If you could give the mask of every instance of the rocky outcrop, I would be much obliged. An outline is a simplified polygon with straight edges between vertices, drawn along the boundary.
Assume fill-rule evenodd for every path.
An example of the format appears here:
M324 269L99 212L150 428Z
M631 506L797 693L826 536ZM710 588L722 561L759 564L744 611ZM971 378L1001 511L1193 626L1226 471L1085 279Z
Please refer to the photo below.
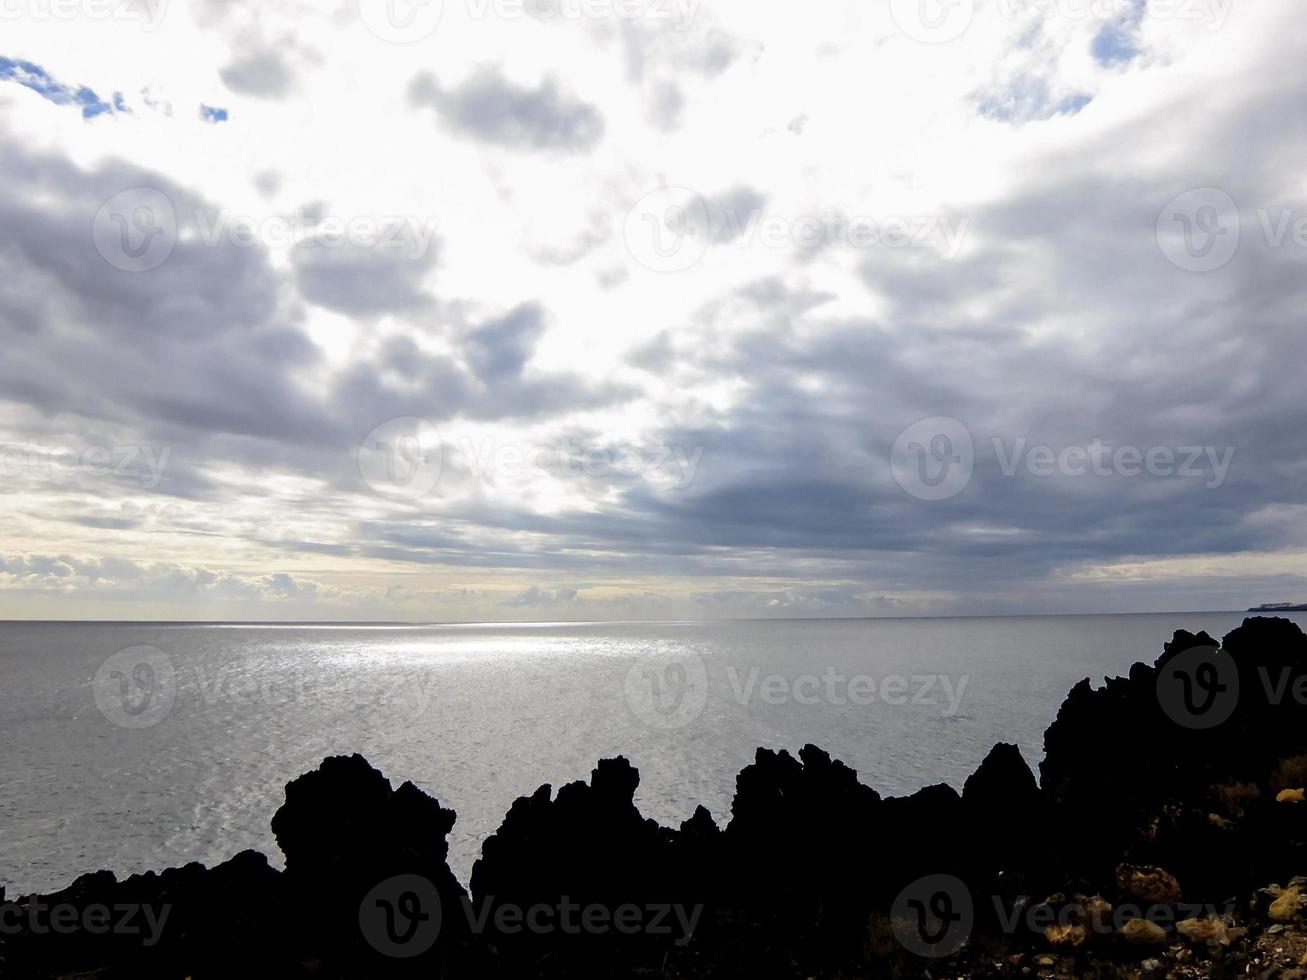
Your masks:
M588 782L567 783L554 797L548 784L514 803L497 832L487 839L472 872L470 916L479 925L479 938L498 952L503 968L516 975L535 963L552 958L618 960L651 968L659 964L680 938L675 916L661 908L693 904L692 894L701 869L682 860L674 845L677 833L641 816L633 801L640 774L625 758L600 761ZM710 835L715 830L705 812L703 834ZM616 921L617 909L624 909L631 925Z
M588 781L540 789L516 801L476 862L467 893L447 868L448 840L456 815L409 782L396 788L360 756L335 757L291 783L272 823L286 871L250 851L210 870L197 865L118 880L108 871L84 876L63 892L7 903L0 947L4 977L314 978L611 976L762 977L945 975L1200 975L1261 970L1301 947L1307 849L1307 637L1286 620L1248 620L1218 647L1206 634L1177 633L1153 665L1135 664L1125 677L1075 685L1046 734L1039 783L1015 745L997 744L961 789L936 784L904 798L882 798L845 765L811 744L795 754L763 749L739 775L729 818L722 827L703 807L675 829L643 817L634 803L639 773L625 758L599 761ZM132 908L135 926L112 925Z
M284 930L287 905L283 877L262 854L248 850L209 870L198 864L132 876L120 881L109 870L83 875L68 888L50 895L22 897L6 906L3 931L4 955L0 976L44 978L71 975L101 976L100 970L110 966L108 976L175 977L210 975L301 976L292 943Z
M467 959L468 928L461 910L466 893L447 866L448 836L457 816L407 781L397 789L360 755L326 758L318 769L288 783L285 802L272 818L272 829L285 858L286 925L300 949L364 974L388 967L392 975L428 975L455 960ZM413 954L401 958L390 955L398 948Z
M1059 849L1069 872L1103 882L1123 856L1172 869L1195 899L1214 900L1247 888L1282 867L1288 850L1298 862L1307 838L1307 812L1275 804L1277 774L1296 773L1295 761L1307 751L1307 639L1297 625L1285 619L1248 619L1219 644L1206 634L1178 631L1152 667L1137 662L1125 678L1111 678L1096 690L1085 679L1073 688L1045 735L1045 758L1040 768L1044 795L1062 823L1062 838L1078 842Z

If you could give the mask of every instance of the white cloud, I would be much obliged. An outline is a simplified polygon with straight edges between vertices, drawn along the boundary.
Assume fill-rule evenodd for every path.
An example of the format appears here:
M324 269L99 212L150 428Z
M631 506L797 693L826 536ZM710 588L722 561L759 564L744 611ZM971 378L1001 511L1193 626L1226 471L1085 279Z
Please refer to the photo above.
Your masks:
M0 551L83 556L21 575L26 588L57 592L66 609L195 610L216 599L296 610L454 619L547 609L578 615L895 612L1171 604L1199 567L1229 555L1260 588L1262 563L1291 545L1293 490L1307 474L1307 443L1292 365L1301 353L1301 245L1295 242L1303 43L1291 0L1087 5L996 0L963 5L958 37L938 44L901 18L916 5L837 2L804 9L741 0L549 7L490 0L445 0L439 25L411 43L387 43L351 3L173 1L118 18L52 17L37 0L6 8L0 56L32 63L125 109L88 118L28 85L0 78L0 175L10 190L0 232L0 468L10 460ZM1080 446L1097 437L1148 447L1201 443L1237 449L1226 485L1197 495L1184 482L998 480L985 448L993 437ZM890 479L888 448L911 421L958 416L979 440L974 480L964 493L924 509ZM358 442L384 422L415 415L440 429L446 455L437 490L421 500L372 493L357 471ZM1228 194L1243 221L1238 250L1210 274L1179 269L1157 240L1159 215L1183 191L1212 186ZM164 194L177 234L155 267L104 259L116 233L144 242L140 210L96 216L118 193L143 186ZM1203 592L1205 603L1243 601L1237 576ZM136 578L83 573L129 554ZM400 444L390 461L395 480L418 461ZM228 122L206 126L200 105L226 108ZM169 454L153 482L142 449ZM398 226L404 248L383 248L377 234ZM114 471L132 446L141 464Z

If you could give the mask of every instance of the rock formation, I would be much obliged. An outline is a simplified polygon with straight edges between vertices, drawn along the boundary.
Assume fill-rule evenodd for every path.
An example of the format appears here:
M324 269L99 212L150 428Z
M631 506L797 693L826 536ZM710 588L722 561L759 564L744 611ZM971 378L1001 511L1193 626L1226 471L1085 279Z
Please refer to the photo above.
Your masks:
M483 849L466 892L447 867L448 839L456 815L408 782L397 788L360 756L331 758L286 786L286 802L271 819L286 871L249 851L209 870L197 864L118 880L108 870L82 876L62 892L4 903L0 976L20 978L314 978L611 976L736 977L878 976L951 973L1136 975L1140 969L1192 976L1260 971L1300 939L1307 963L1307 937L1299 928L1307 884L1307 636L1284 619L1248 619L1219 645L1207 635L1178 632L1153 665L1138 664L1095 689L1087 679L1073 688L1046 733L1039 783L1014 745L998 744L961 789L931 785L908 797L883 798L843 764L811 744L797 754L762 749L739 775L729 820L722 826L702 807L677 829L643 818L633 801L640 775L625 758L601 760L587 781L540 789L516 801ZM135 908L133 929L113 917ZM51 929L55 913L72 924Z

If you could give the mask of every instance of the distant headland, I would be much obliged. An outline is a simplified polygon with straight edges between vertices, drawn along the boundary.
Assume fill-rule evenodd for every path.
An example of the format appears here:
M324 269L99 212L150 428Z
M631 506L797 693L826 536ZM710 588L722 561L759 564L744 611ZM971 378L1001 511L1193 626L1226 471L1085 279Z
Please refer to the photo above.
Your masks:
M1307 612L1307 603L1267 603L1251 607L1246 611L1253 612L1271 613L1288 612Z

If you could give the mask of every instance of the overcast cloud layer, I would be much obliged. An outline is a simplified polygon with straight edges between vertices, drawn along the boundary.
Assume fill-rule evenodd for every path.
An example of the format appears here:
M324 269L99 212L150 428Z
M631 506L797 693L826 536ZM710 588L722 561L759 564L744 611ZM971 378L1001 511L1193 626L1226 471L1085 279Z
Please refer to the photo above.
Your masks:
M967 614L1221 609L1307 597L1307 419L1301 374L1307 351L1307 37L1296 0L967 0L951 5L883 0L794 5L741 0L445 0L441 3L26 0L5 6L0 33L0 616L62 618L531 620L743 616Z

